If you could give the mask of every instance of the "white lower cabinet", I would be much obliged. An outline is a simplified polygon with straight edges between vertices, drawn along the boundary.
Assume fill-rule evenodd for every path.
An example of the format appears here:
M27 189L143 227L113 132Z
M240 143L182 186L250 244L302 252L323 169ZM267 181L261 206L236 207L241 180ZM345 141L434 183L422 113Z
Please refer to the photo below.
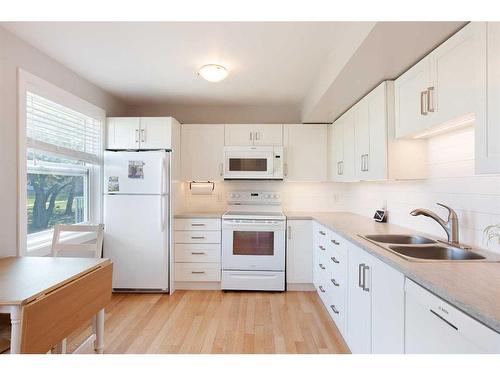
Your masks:
M286 281L290 288L292 284L312 284L313 280L312 271L313 273L313 258L311 255L311 249L313 245L312 230L312 224L311 220L287 220L287 227L286 254Z
M346 254L345 241L333 232L314 222L313 229L313 278L315 287L324 305L341 334L345 334L346 311L347 275L347 259Z
M221 279L221 219L199 218L192 218L190 219L175 219L174 226L174 263L174 276L177 289L218 289L218 284Z
M349 244L348 254L349 258L348 285L347 335L345 337L352 352L356 354L369 353L388 353L393 354L404 353L404 275L387 265L353 244Z
M371 352L371 288L371 281L370 256L365 252L352 245L349 246L348 293L347 335L343 338L345 338L350 349L353 354L366 354Z
M325 307L353 354L409 354L472 353L500 353L500 334L490 329L407 278L401 273L372 255L320 224L313 222L313 255L313 282L319 296Z
M500 334L488 328L449 304L409 279L406 279L406 336L405 341L406 353L415 354L463 354L486 353L500 353Z

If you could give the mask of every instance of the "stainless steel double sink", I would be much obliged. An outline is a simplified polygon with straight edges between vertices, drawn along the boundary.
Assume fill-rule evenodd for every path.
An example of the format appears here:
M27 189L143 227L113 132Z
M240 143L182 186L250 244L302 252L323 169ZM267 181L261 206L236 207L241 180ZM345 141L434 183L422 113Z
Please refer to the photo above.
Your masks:
M500 261L500 257L493 255L486 254L482 251L476 252L462 246L438 241L417 235L397 234L375 234L371 235L359 235L363 238L410 261L477 261L496 262Z

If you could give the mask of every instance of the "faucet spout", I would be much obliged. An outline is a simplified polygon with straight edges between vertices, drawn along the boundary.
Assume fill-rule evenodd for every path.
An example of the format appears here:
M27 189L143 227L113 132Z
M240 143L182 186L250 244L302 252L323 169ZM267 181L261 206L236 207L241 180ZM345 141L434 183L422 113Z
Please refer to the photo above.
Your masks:
M459 242L459 237L458 216L454 210L447 206L441 203L437 203L438 205L443 207L448 210L448 217L446 221L444 220L435 213L429 210L420 208L414 210L409 213L413 216L417 216L421 215L432 218L434 220L444 229L446 233L448 238L448 242L456 244L460 243Z

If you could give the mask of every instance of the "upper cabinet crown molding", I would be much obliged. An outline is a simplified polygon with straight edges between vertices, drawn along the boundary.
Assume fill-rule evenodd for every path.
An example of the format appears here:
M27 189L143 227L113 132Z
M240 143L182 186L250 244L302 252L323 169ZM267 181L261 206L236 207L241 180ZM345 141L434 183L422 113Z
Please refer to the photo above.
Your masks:
M225 124L225 146L283 146L283 124Z

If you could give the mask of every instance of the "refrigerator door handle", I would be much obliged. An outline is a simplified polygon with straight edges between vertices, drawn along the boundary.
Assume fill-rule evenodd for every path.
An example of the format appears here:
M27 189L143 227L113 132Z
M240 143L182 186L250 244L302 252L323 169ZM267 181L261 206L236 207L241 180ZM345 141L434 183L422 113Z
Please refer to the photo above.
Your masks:
M160 215L160 230L163 232L165 226L164 219L164 207L163 203L164 197L164 163L165 163L163 158L161 158L160 163Z

